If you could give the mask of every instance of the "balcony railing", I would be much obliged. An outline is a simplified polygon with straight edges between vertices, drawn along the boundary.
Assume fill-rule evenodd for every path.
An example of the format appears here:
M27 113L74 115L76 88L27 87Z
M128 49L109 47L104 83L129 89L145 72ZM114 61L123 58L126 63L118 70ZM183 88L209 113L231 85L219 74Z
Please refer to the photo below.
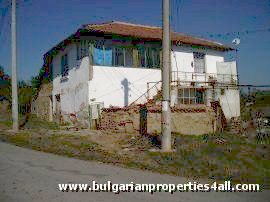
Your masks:
M237 75L231 74L226 74L204 73L184 72L178 71L173 71L171 75L171 85L179 85L185 88L190 88L188 87L192 86L192 88L199 88L204 87L206 88L211 86L212 89L213 85L217 85L223 87L236 87L238 82L238 80ZM158 99L161 95L162 84L161 80L156 82L147 82L147 91L135 100L132 104L140 104L148 102L148 101Z
M227 86L237 85L238 83L238 76L234 74L226 74L206 73L186 72L178 71L172 71L172 76L171 80L173 83L177 82L183 85L194 85L207 86L214 83L217 84Z

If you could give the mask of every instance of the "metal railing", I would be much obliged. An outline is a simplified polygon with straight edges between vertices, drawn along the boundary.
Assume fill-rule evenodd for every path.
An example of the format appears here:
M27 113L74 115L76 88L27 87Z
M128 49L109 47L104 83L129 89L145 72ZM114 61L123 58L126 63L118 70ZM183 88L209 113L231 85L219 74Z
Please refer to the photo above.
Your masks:
M172 71L172 75L171 80L173 83L177 82L183 85L191 85L193 82L193 85L199 84L201 86L206 86L214 82L215 83L222 85L227 85L229 86L238 84L238 79L237 75L233 74L227 74L207 73L202 73L190 72L176 71Z
M212 86L213 84L221 86L237 86L238 82L238 78L237 75L231 74L227 74L205 73L186 72L178 71L172 71L171 74L171 85L181 85L182 87L189 86L198 86L203 87ZM156 81L158 82L147 82L147 91L130 104L130 105L137 104L143 104L154 98L158 96L158 93L162 91L161 90L162 85L161 81Z
M156 81L158 82L147 82L147 91L144 93L129 105L140 104L142 104L146 103L150 100L154 98L154 96L157 96L159 91L161 91L161 87L162 85L161 81Z

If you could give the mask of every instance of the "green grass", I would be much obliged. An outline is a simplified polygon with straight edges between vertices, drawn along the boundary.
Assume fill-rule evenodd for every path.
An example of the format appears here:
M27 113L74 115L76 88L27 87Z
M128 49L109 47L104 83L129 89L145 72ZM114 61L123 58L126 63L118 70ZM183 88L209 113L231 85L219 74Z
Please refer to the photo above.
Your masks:
M255 111L259 111L263 113L264 115L269 117L270 111L270 91L260 91L262 92L257 91L259 92L254 92L249 96L242 96L241 99L241 106L240 104L241 110L241 119L245 121L251 120L251 114L257 112ZM247 101L248 102L252 102L253 104L249 106L246 106Z
M85 160L91 160L118 165L125 167L151 171L155 172L187 177L204 178L217 181L230 180L234 183L255 183L266 184L270 177L270 147L269 143L257 144L256 140L237 135L225 133L209 135L195 136L188 136L177 134L175 135L177 144L175 144L176 152L169 153L155 152L148 151L150 144L147 139L139 136L135 138L130 135L126 135L124 139L120 139L116 144L123 145L128 145L134 149L127 152L122 151L121 153L107 149L93 141L87 136L82 136L74 134L65 134L65 131L59 131L56 125L38 120L37 117L32 117L27 126L28 130L22 130L16 134L11 133L6 130L0 130L0 139L22 147L26 147L32 149ZM6 120L1 119L0 115L0 126L4 124Z
M262 93L257 93L255 97L255 107L266 107L268 106L269 108L270 102L270 92L264 92Z
M205 177L216 180L223 180L230 179L236 182L252 182L263 183L266 178L270 179L270 149L269 145L258 145L255 143L247 143L245 138L238 136L224 133L216 135L195 137L191 136L179 136L180 139L176 153L163 154L157 153L153 153L149 154L153 160L159 163L160 167L164 167L163 171L169 174L172 174L186 176L190 176ZM224 143L218 145L217 140L222 138Z
M59 130L59 126L54 122L50 122L42 120L40 120L37 116L33 115L30 115L29 119L25 125L24 124L23 129L42 129L55 130ZM20 118L20 122L22 122L24 118L22 115Z
M0 134L0 138L19 146L25 147L33 149L86 160L93 160L120 165L131 168L135 168L174 175L194 177L199 177L222 181L228 179L234 182L246 182L259 183L263 184L265 179L270 177L270 160L269 156L270 150L269 145L255 145L251 147L252 143L246 143L244 138L226 134L213 135L208 137L179 136L181 140L176 152L172 153L164 153L144 151L136 155L122 155L102 149L102 147L96 143L89 140L86 136L82 137L78 137L75 135L55 134L49 135L45 134L37 135L30 134L30 131L14 135ZM217 137L223 138L224 144L216 144Z

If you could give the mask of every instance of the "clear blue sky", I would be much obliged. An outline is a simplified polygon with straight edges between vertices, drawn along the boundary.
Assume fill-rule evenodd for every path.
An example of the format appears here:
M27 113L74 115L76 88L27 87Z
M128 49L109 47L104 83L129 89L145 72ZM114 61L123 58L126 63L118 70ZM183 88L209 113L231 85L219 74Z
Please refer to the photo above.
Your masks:
M162 0L63 0L18 0L17 12L18 48L18 73L20 79L29 79L37 73L43 62L42 55L53 46L78 29L82 24L103 22L113 20L125 21L135 23L162 26L161 6ZM171 0L172 7L171 14L172 26L174 30L199 36L228 44L238 35L236 34L225 35L227 33L236 32L240 32L241 43L239 47L239 64L240 82L247 84L270 84L270 31L263 31L246 33L245 31L250 31L270 28L270 0ZM10 54L10 6L4 18L5 9L11 0L0 0L0 62L10 74L11 55ZM219 33L224 35L210 35Z

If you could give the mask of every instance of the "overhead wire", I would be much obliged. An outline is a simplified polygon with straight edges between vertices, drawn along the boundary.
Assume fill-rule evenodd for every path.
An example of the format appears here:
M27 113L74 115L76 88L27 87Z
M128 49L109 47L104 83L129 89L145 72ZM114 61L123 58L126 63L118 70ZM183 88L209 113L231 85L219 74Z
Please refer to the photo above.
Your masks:
M212 33L214 34L207 33L203 34L195 33L192 34L197 35L201 37L215 38L219 38L226 39L234 37L242 37L246 36L250 34L261 33L270 32L270 25L269 27L258 29L249 29L242 31L237 31L221 33Z

